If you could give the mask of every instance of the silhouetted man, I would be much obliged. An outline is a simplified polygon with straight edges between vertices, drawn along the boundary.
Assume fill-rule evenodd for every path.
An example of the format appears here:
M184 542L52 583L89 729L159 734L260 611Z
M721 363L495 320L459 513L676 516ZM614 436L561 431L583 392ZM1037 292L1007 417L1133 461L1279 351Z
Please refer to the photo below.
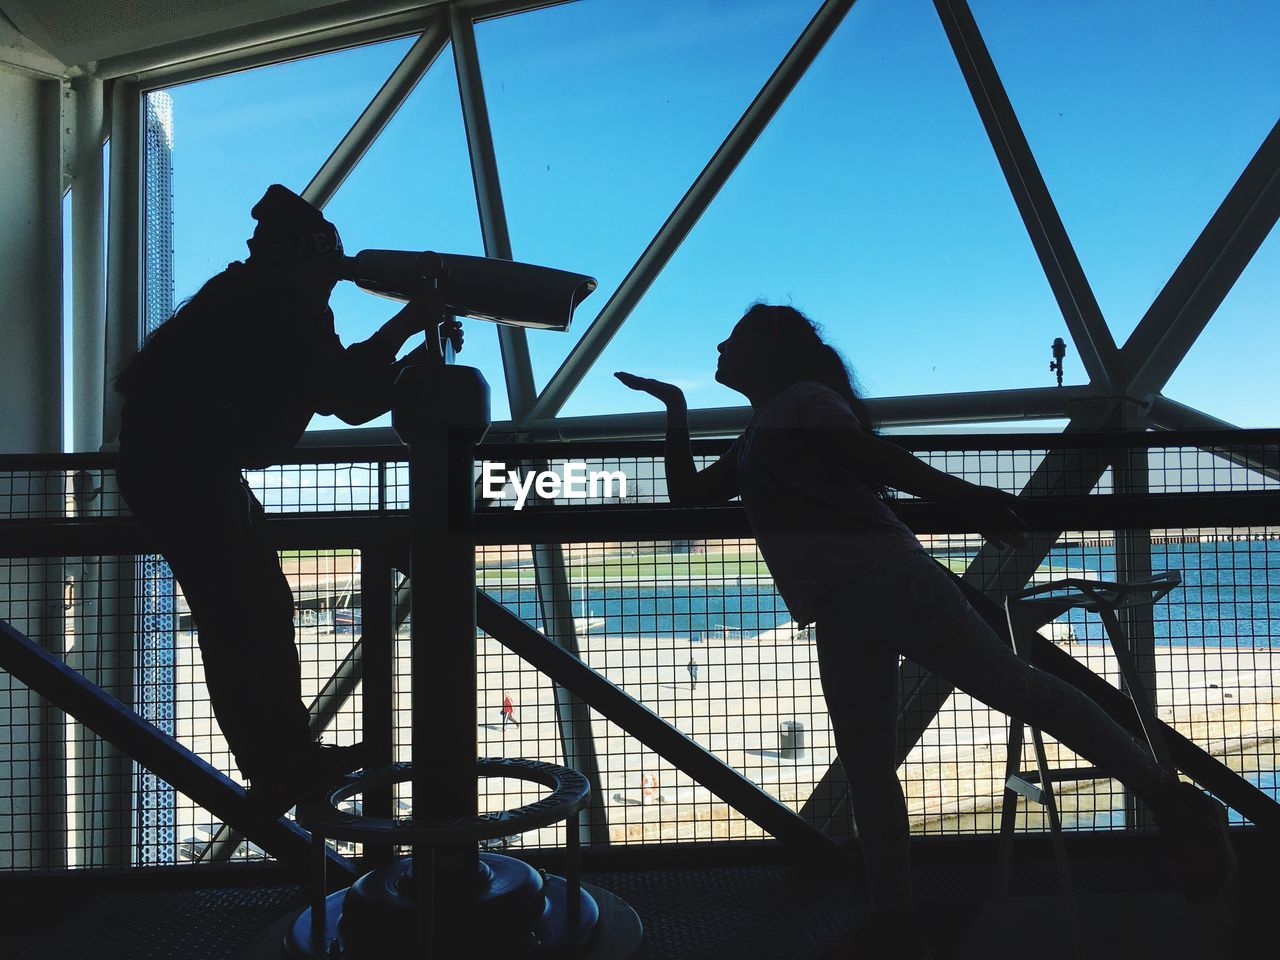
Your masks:
M411 301L368 340L343 348L328 303L344 259L338 230L308 203L277 183L251 210L256 223L246 262L234 262L209 281L162 325L116 379L124 399L118 477L122 495L169 563L194 615L213 711L241 771L253 784L249 795L274 813L285 812L301 795L363 765L363 747L324 747L310 736L294 636L292 593L264 524L264 511L240 471L274 464L298 441L314 413L335 414L352 425L366 422L390 409L392 383L405 361L394 358L409 337L440 318L426 295ZM447 331L459 347L462 337L456 324Z

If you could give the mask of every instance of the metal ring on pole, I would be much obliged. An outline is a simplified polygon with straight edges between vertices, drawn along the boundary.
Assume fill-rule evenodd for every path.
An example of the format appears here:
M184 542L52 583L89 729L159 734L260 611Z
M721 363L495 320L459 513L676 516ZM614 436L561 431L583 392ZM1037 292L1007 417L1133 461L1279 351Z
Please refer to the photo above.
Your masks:
M591 792L587 779L580 773L568 767L523 758L479 758L475 766L480 777L505 777L535 782L552 789L548 796L513 810L447 820L422 821L411 818L390 818L368 817L339 810L337 805L364 791L409 781L413 775L413 765L406 762L352 775L317 799L298 805L297 821L310 831L332 839L400 845L428 844L433 845L481 841L538 829L565 820L586 806Z

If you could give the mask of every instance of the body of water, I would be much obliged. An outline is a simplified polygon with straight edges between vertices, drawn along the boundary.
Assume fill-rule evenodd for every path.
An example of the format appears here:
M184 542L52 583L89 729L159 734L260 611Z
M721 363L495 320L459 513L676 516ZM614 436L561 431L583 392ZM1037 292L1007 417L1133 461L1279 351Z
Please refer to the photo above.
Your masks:
M1155 622L1158 645L1267 648L1280 639L1280 540L1153 545L1152 570L1158 572L1176 568L1182 572L1182 584L1156 606ZM791 618L772 584L749 579L703 582L693 579L662 583L600 584L572 588L575 617L603 617L604 622L590 632L609 635L698 637L728 628L733 634L751 636L787 623ZM1044 573L1054 578L1077 575L1106 580L1116 579L1114 551L1095 547L1057 547L1045 561ZM533 586L489 590L496 598L533 621L537 608ZM1075 611L1069 616L1078 641L1105 642L1105 635L1098 616Z

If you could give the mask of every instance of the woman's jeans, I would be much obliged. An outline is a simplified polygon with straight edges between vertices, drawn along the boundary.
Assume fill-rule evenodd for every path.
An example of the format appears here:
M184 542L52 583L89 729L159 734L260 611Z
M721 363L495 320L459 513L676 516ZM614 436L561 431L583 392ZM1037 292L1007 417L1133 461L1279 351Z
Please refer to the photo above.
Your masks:
M922 550L887 560L874 576L850 585L819 604L816 639L821 679L839 753L847 779L874 908L887 909L910 902L908 813L896 770L895 747L899 700L899 653L988 705L1045 732L1145 797L1167 778L1147 749L1083 692L1019 658L965 599L947 572Z
M193 613L212 710L243 775L255 781L280 772L309 744L308 713L302 701L299 655L295 643L293 594L266 531L263 508L236 469L182 469L176 464L150 465L122 460L118 475L121 492L140 525L155 538Z

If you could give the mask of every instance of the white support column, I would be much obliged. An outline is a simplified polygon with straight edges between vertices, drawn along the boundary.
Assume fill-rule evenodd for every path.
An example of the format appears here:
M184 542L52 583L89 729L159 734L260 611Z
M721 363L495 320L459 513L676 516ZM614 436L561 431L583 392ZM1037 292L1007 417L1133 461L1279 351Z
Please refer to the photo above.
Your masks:
M0 453L57 453L62 449L62 308L61 143L61 84L58 80L42 79L0 67L0 100L5 106L5 128L0 140L0 222L6 226L0 237L0 289L5 290L5 305L0 324L4 347L0 354Z
M72 370L72 450L80 452L98 451L102 443L106 320L105 235L105 187L101 152L105 138L103 84L94 76L84 76L72 83L76 96L76 132L72 194L72 340L74 347Z
M1130 654L1137 668L1138 680L1153 709L1159 706L1159 688L1157 672L1154 610L1152 604L1139 604L1116 611L1128 640ZM1123 582L1150 578L1153 574L1151 529L1130 528L1114 530L1116 581ZM1143 447L1116 449L1112 472L1114 493L1124 495L1145 495L1150 493L1149 450ZM1134 830L1155 827L1148 809L1126 785L1124 789L1126 827ZM1148 424L1135 404L1121 404L1122 427L1129 431L1142 431ZM1134 697L1123 676L1120 688Z
M120 367L138 351L142 326L142 205L143 153L141 147L141 99L137 85L124 79L111 83L111 132L110 195L107 256L106 331L104 351L102 437L105 445L118 442L122 402L114 389L113 380Z
M121 366L138 351L143 323L143 200L142 99L137 84L117 79L104 89L104 98L109 98L111 146L109 180L108 260L102 380L102 446L112 448L118 440L122 402L113 381ZM106 557L85 566L86 578L96 590L96 609L83 609L76 621L84 624L87 634L81 641L81 669L127 706L133 703L133 664L137 637L134 595L138 567L133 557ZM93 739L94 751L86 755L79 769L82 788L95 805L77 816L77 826L91 842L87 856L98 865L122 866L129 862L132 840L132 762L117 748ZM115 482L102 478L104 508L111 511L121 507Z
M5 124L0 140L0 288L5 291L5 306L0 318L0 453L58 453L62 447L62 82L0 66L0 103L4 104ZM0 777L6 784L5 804L0 805L0 869L57 869L67 865L64 715L10 676L0 672ZM16 559L0 562L0 614L52 654L59 657L65 649L61 604L62 564L59 560ZM4 506L18 514L61 518L62 489L56 473L15 474Z

